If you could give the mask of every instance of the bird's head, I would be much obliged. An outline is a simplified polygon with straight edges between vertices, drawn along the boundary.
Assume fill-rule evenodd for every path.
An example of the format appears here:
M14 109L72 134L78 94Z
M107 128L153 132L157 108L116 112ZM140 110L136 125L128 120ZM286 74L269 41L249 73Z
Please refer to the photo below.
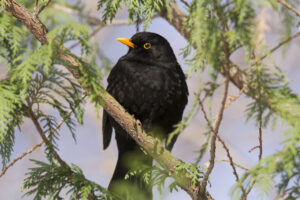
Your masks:
M163 37L158 34L149 32L139 32L132 36L132 38L118 38L117 40L122 43L130 47L128 52L127 55L129 57L139 58L151 61L172 62L176 62L176 58L172 49L168 41Z

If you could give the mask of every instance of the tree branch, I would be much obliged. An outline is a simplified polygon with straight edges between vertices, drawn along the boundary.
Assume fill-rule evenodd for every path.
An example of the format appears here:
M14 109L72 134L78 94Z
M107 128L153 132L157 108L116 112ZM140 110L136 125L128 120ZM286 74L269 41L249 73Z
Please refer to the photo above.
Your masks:
M228 77L225 83L225 86L223 98L221 103L221 107L218 113L217 118L215 122L213 127L211 129L213 135L211 139L210 156L209 166L205 174L201 183L201 190L205 190L207 184L208 178L214 166L215 158L216 140L217 138L219 129L222 119L225 108L226 101L228 92L229 84L229 80ZM202 106L201 108L203 108Z
M44 133L38 121L31 108L28 108L28 114L33 123L44 142L50 150L54 157L58 162L61 166L61 167L66 168L67 166L67 165L61 158L55 150L52 145L48 140L48 139Z
M15 159L9 164L4 168L0 175L0 178L5 175L5 174L9 168L10 168L18 161L22 159L27 155L32 153L36 148L37 150L37 148L42 146L43 143L44 145L44 141L42 140L41 142L35 145L30 149L27 151L23 153L18 157Z
M252 89L255 90L254 86L249 84L251 80L250 76L230 60L229 61L229 65L222 65L221 68L220 73L225 77L228 75L231 82L238 88L244 92L247 96L251 97L257 101L257 95L251 92ZM190 35L190 30L183 26L183 25L187 18L185 14L180 10L175 2L172 2L170 6L171 8L170 13L172 17L171 20L168 16L167 10L165 9L160 12L161 16L165 19L183 36L189 41ZM283 113L282 110L278 110L278 102L285 102L286 98L279 92L272 89L269 89L263 93L261 98L263 104L268 106L270 110L271 110L284 119L288 119L292 117L295 117L295 113L287 109ZM296 38L299 34L292 36L289 40ZM299 101L298 97L293 97L295 101ZM292 121L286 120L292 125L294 125ZM274 47L276 48L274 51L278 48Z
M249 169L241 165L234 162L233 161L233 165L240 168L241 169L245 170L246 171L250 170ZM229 160L221 159L219 160L215 160L215 162L227 162L231 163L231 161Z
M294 39L300 36L300 32L297 32L297 33L291 36L290 36L284 40L279 43L265 54L259 58L257 60L244 70L242 71L245 71L250 68L258 64L269 55L279 49L280 47Z
M227 156L229 160L230 161L226 161L229 162L233 170L233 172L236 178L236 181L239 181L239 177L236 170L235 166L239 167L246 170L249 170L239 165L234 162L230 153L229 149L225 143L221 138L220 135L217 134L216 136L218 140L223 146L224 150L225 149ZM207 122L209 127L214 134L214 129L211 125L206 112L204 108L203 104L200 100L199 103L199 104L202 111L205 119ZM242 185L241 187L242 192L243 190L243 194L247 194L247 193L243 187ZM224 110L225 109L229 106L225 106L229 104L225 104ZM229 102L232 103L233 101ZM223 161L225 160L220 160Z
M286 2L282 0L278 0L276 1L285 7L293 12L298 16L300 17L300 12L299 12L293 7Z
M183 162L173 156L170 152L162 147L162 143L157 139L150 136L142 129L140 122L128 113L125 110L119 103L100 86L99 85L101 91L99 95L103 102L103 107L137 143L165 169L168 171L169 175L175 179L180 187L188 193L193 198L191 199L199 200L199 188L194 185L192 180L187 171L181 171L179 174L176 168ZM5 9L22 22L34 35L42 44L46 44L48 40L46 35L47 31L43 24L28 11L13 0L8 0L8 5ZM59 59L64 63L66 68L70 71L75 78L80 78L78 74L73 68L80 67L81 63L77 61L77 57L70 53L59 55ZM29 114L39 132L41 132L41 129L31 110ZM204 194L200 194L206 199L213 199L206 190ZM61 160L59 156L54 154L54 155L61 165L64 165L64 161ZM46 138L41 134L42 138L47 142ZM85 89L85 83L81 86ZM80 79L78 79L79 83Z
M4 174L5 176L6 171L11 167L18 161L22 159L29 154L30 154L35 150L40 147L45 143L45 140L42 139L39 143L35 145L30 149L22 154L11 162L11 163L7 165L1 173L0 175L0 179ZM48 138L63 125L63 124L71 115L76 107L76 105L72 107L72 108L63 119L59 122L55 128L51 130L51 132L47 135L47 139ZM81 99L81 101L85 98L86 98L87 95L83 95ZM29 104L31 105L27 107L30 107L32 106L32 103ZM30 101L33 102L33 100Z
M52 0L48 0L45 4L41 6L41 7L36 14L37 17L49 4L50 4Z

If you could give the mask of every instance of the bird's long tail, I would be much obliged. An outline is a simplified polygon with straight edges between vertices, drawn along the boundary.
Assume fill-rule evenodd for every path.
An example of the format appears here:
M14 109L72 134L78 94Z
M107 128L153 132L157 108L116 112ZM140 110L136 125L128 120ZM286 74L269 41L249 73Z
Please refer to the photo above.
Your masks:
M119 150L118 160L115 169L114 173L109 185L108 189L119 196L123 199L138 200L152 200L152 187L151 183L147 182L146 184L147 180L144 172L149 173L151 178L151 170L148 170L151 168L153 159L148 155L146 155L135 143L135 147L128 148L120 149Z

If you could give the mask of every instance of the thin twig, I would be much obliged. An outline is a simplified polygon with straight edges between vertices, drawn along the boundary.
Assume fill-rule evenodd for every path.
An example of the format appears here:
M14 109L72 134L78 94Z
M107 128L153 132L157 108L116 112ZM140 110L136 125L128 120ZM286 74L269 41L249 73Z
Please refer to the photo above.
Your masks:
M15 159L9 164L7 165L1 173L0 175L0 179L4 174L5 176L6 171L10 168L18 161L22 159L27 155L32 153L33 151L42 146L45 142L46 141L42 140L37 144L32 147L32 148L25 152ZM59 122L55 128L51 130L51 132L47 135L47 139L48 138L62 126L65 121L69 118L74 111L76 107L76 105L75 104L72 108L63 119ZM84 98L88 95L83 95L80 101L84 100Z
M233 172L236 178L236 181L239 181L239 177L236 170L235 165L238 165L234 163L231 155L229 149L225 143L218 134L217 137L218 140L222 145L226 152L228 159L229 157L229 162L233 170ZM204 117L208 124L211 130L214 129L211 126L210 122L208 118L207 114L201 101L199 101L199 104L204 116ZM245 189L241 186L241 188L244 194L246 194L246 193ZM245 167L244 169L246 169Z
M188 2L184 0L180 0L185 6L189 8L190 6Z
M246 171L250 170L249 169L241 165L234 162L233 161L233 165L240 168L241 169L245 170ZM228 160L222 159L220 160L215 160L215 162L229 162L229 163L232 161Z
M115 26L125 25L129 25L130 24L128 20L113 20L104 24L104 23L99 17L88 14L85 14L78 11L74 9L70 8L57 4L52 4L52 7L57 10L68 14L78 16L87 19L90 25ZM152 19L156 18L156 17L160 16L159 14L155 14ZM131 24L137 23L136 22L136 21L131 22ZM143 19L139 21L142 22L145 20Z
M236 170L233 160L228 147L227 147L225 143L218 134L215 134L217 139L220 141L227 154L228 159L229 157L230 164L233 170L237 182L239 181L239 177ZM225 58L224 67L227 68L230 66L230 50L228 44L224 35L223 34L221 35L222 45L224 50ZM226 80L225 91L226 95L224 95L224 98L222 102L223 108L222 115L226 106L225 102L226 102L227 95L229 83L229 77L230 77L229 73L226 73ZM229 31L229 28L227 24L223 19L222 15L217 10L217 14L220 20L223 27L224 32ZM244 193L247 197L246 192L242 185L241 188L243 195ZM214 133L217 133L216 129L214 127ZM245 87L244 85L243 88L240 90L244 91ZM202 110L205 113L203 105L202 106ZM232 103L235 99L233 99L232 102L230 102L228 106ZM217 117L217 121L219 118L219 114ZM208 119L206 115L206 120ZM239 97L241 94L238 96ZM224 102L224 106L223 104Z
M228 147L227 147L225 143L218 134L218 139L223 146L224 150L225 149L227 156L229 160L229 162L233 170L233 172L236 178L236 181L239 181L239 177L235 167L235 164L234 163Z
M286 2L282 0L277 0L277 2L281 4L285 7L293 12L298 16L300 17L300 12L299 12L293 7Z
M77 10L54 3L50 6L56 10L61 11L68 14L73 15L74 15L84 18L88 20L89 24L95 25L99 25L102 24L103 26L103 23L98 17L87 14L82 13ZM127 22L128 24L128 21Z
M252 148L250 151L256 148L260 149L259 150L258 160L261 160L262 158L263 149L262 132L262 128L263 124L262 119L263 111L262 106L262 102L260 101L262 94L262 89L260 89L259 94L258 100L259 106L259 134L258 138L259 142L259 145ZM246 199L248 194L250 193L254 186L257 181L255 178L249 187L246 193L242 196L242 200Z
M260 113L259 126L259 155L258 157L260 161L262 158L263 149L262 134L262 113ZM260 110L262 110L261 107Z
M259 146L259 145L252 147L248 152L250 153L254 150L260 147Z
M36 17L38 14L39 9L38 8L39 1L37 0L35 0L35 4L34 11Z
M43 78L41 82L36 90L35 94L33 94L30 100L30 103L28 105L29 108L31 108L36 99L38 95L40 90L41 90L43 85L47 79L46 80L46 76L43 76Z
M38 11L36 15L37 16L50 4L52 0L48 0L45 4L41 6L41 7Z
M239 91L238 95L234 96L229 95L228 98L229 98L229 102L227 104L226 102L225 109L227 108L234 102L244 93L245 87L244 87Z
M58 154L55 150L52 145L48 140L48 139L44 133L35 115L32 110L32 109L29 108L28 111L29 116L36 128L39 134L53 155L54 157L58 162L61 166L62 167L66 168L67 166L67 165Z
M103 25L101 24L88 36L88 40L89 39L97 34L103 27ZM70 50L74 48L80 44L80 42L76 42L76 43L72 45L69 49Z
M289 37L282 41L265 54L257 59L257 60L244 70L244 71L258 64L259 63L269 55L278 49L282 46L295 38L300 36L300 32L297 32L297 33Z
M205 191L208 179L209 176L212 171L214 166L215 154L216 144L216 140L221 122L223 117L223 113L224 113L227 96L228 92L229 84L229 78L227 77L225 84L225 86L223 98L221 103L221 107L218 113L217 118L211 131L212 131L213 135L211 139L210 152L210 159L208 168L205 174L204 175L203 179L201 182L201 190L204 191Z
M6 171L10 168L18 161L25 157L27 155L31 153L36 149L41 146L43 146L41 145L45 142L42 140L41 142L33 146L32 148L25 152L21 155L12 161L11 163L7 165L1 173L0 176L0 178L5 175Z

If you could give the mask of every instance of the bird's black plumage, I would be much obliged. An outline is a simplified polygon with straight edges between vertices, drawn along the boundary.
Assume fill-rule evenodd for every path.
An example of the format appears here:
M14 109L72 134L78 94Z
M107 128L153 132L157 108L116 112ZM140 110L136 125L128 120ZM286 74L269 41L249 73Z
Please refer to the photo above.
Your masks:
M110 73L108 80L108 84L107 91L131 114L141 121L143 127L146 131L157 130L162 134L158 137L165 138L174 129L174 125L180 121L187 101L188 91L183 71L177 61L173 51L167 40L158 34L147 32L142 32L135 34L129 41L132 46L125 56L121 57ZM134 163L139 162L145 165L152 166L152 158L144 154L132 138L104 111L103 116L103 141L104 149L107 148L110 142L113 128L115 129L115 135L119 152L117 164L112 178L108 189L112 189L115 182L123 180L130 167L127 163ZM148 199L152 199L151 186L150 188L140 181L141 177L134 177L126 181L136 185L145 195ZM171 143L167 148L171 150L176 139L175 137Z

